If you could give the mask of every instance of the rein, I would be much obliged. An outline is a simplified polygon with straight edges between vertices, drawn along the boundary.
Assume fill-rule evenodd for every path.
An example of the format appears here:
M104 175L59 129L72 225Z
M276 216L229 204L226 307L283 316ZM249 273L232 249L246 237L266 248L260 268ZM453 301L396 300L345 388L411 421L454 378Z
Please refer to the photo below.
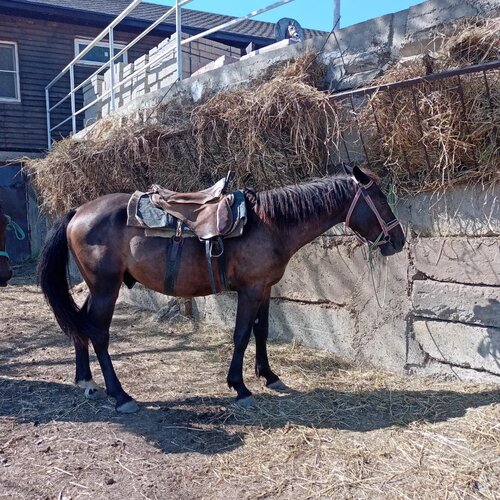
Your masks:
M370 251L383 244L387 243L390 239L389 232L400 224L398 220L394 219L386 223L381 216L367 191L375 182L371 179L370 182L364 186L358 183L356 185L356 192L344 222L345 226L350 228L361 242L368 245ZM362 196L376 217L381 228L381 232L374 242L363 237L356 231L350 227L350 220L353 212L361 196Z
M26 236L25 231L8 215L4 214L7 220L6 230L13 231L15 236L17 240L24 240ZM8 252L4 250L0 250L0 257L5 257L8 259L10 258Z

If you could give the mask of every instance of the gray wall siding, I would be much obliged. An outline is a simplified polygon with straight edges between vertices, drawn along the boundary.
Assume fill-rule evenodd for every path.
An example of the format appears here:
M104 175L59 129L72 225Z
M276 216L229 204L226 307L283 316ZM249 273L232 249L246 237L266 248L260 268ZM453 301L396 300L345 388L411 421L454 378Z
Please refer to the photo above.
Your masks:
M74 57L74 37L94 38L103 29L98 27L84 26L12 16L5 12L0 11L0 39L18 42L18 47L21 99L21 103L10 103L0 102L0 151L28 151L45 149L47 144L47 135L44 88ZM129 63L162 41L160 37L151 36L145 42L141 42L129 52ZM53 105L69 91L69 76L66 76L51 93ZM94 71L96 67L82 67L77 70L75 75L77 83ZM69 113L69 101L53 118L52 126L67 117ZM130 41L138 34L118 31L115 34L115 41ZM62 132L67 134L70 128L66 127Z

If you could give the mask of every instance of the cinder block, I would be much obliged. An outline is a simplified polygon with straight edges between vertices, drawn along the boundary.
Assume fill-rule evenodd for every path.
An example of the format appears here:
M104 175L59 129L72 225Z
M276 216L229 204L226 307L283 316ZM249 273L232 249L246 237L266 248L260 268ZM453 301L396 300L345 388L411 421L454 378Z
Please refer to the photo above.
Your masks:
M146 65L149 61L149 54L145 54L139 58L134 61L134 71L135 75L132 79L132 98L134 99L143 95L149 92L149 86L148 86L146 70L144 69Z
M301 344L309 347L322 349L330 351L346 359L353 360L357 357L353 340L356 335L355 320L351 316L348 310L344 308L333 307L325 304L304 304L283 300L272 300L270 308L270 338L280 340L297 341Z
M500 186L494 187L490 186L483 188L479 185L468 187L447 188L446 192L426 193L414 196L410 199L401 199L398 205L399 215L406 221L413 232L421 237L450 236L462 236L475 237L500 235Z
M422 238L414 240L411 244L411 252L415 268L429 278L439 281L477 285L500 286L500 267L499 263L500 249L500 241L498 237L484 238L472 238L462 237L460 238Z
M481 10L475 5L481 2L462 0L429 0L409 8L406 33L412 33L426 29L428 28L455 19L468 16L475 16L480 14Z
M225 55L220 57L214 61L202 66L202 62L200 60L196 61L191 60L193 70L196 65L199 66L193 72L191 76L195 76L220 67L231 64L238 61L239 59Z
M95 75L83 88L84 102L84 106L86 106L95 100L103 94L104 80L104 75ZM89 125L99 120L102 116L103 100L99 100L85 111L85 126Z
M241 60L244 60L262 54L278 50L287 47L291 45L297 45L303 43L292 39L285 39L270 45L241 56Z
M416 280L413 284L412 296L413 312L420 317L480 325L500 328L500 287L493 287L466 285L453 283L444 283L427 280Z
M413 323L415 338L419 343L424 351L433 358L444 363L479 370L485 370L500 375L500 329L491 327L482 327L456 323L427 320L418 320Z
M120 88L121 98L121 102L123 106L127 105L132 100L133 90L133 78L123 84ZM124 66L123 71L123 79L129 77L134 71L134 65L135 64L131 63Z

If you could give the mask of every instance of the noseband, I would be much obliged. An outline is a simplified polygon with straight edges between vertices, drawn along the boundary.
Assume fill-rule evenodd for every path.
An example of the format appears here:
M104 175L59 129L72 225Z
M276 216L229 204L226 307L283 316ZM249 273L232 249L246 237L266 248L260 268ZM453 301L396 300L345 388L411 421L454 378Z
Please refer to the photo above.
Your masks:
M371 179L368 184L362 185L359 183L356 184L356 192L348 212L344 223L346 227L350 227L350 220L353 212L361 196L362 196L376 217L381 228L381 232L374 242L365 238L352 228L350 228L358 238L362 242L373 248L384 244L390 241L390 237L389 232L400 224L398 220L394 219L386 223L381 216L367 191L375 182Z

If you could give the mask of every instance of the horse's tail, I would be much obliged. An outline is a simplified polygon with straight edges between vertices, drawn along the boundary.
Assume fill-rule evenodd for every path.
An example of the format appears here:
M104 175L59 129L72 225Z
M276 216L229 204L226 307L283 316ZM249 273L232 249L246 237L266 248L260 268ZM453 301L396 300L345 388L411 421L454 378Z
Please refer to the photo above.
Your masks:
M38 282L46 299L53 311L56 319L63 332L78 343L86 343L87 339L96 337L99 333L98 329L93 326L84 310L78 308L70 292L67 275L69 252L67 237L67 228L76 211L72 210L54 223L48 235L40 256L37 268Z

